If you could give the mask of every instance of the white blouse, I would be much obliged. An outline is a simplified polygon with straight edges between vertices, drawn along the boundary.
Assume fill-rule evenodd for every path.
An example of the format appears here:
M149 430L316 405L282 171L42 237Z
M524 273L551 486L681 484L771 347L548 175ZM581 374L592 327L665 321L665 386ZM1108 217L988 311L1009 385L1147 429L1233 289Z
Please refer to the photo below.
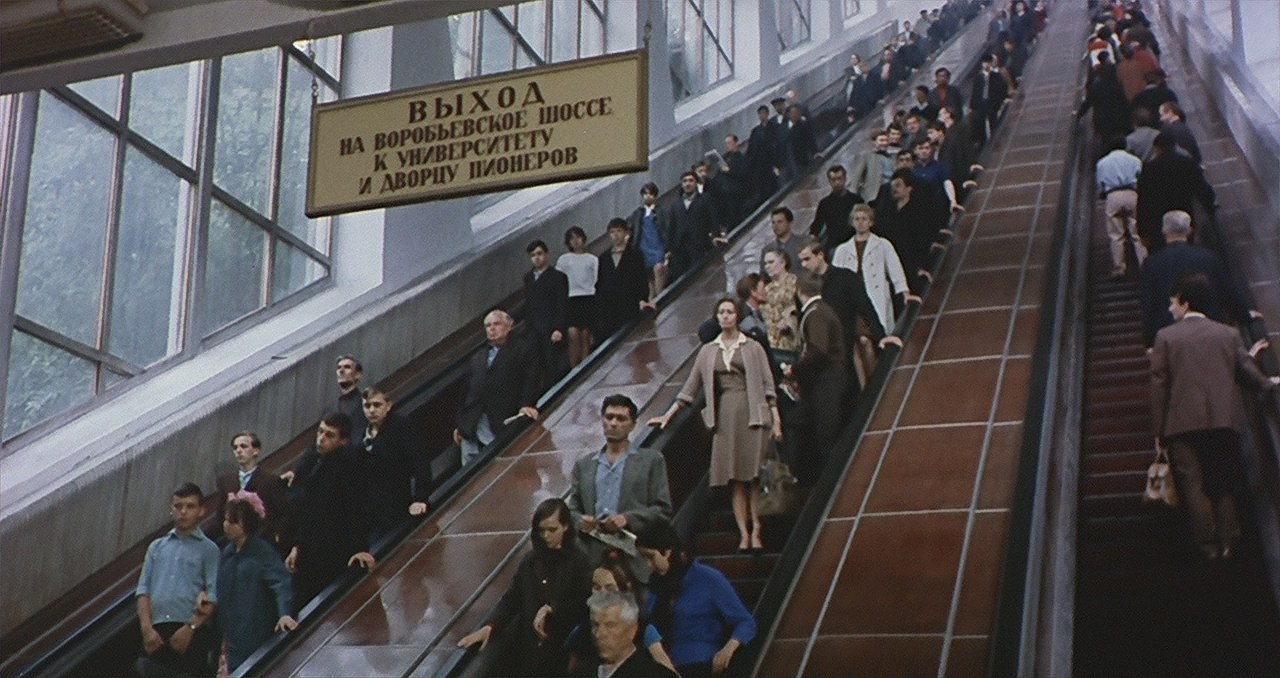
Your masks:
M598 271L598 259L594 254L568 252L560 256L557 261L555 267L567 276L569 283L569 297L594 295Z

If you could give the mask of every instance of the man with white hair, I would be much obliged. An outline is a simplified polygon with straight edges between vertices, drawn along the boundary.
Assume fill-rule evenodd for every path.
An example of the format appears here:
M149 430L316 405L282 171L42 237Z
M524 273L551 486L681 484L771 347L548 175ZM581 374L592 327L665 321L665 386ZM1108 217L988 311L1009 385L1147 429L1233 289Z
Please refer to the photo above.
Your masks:
M494 309L483 318L488 347L470 358L468 369L468 386L465 399L457 414L453 439L461 446L462 464L467 464L511 426L517 414L535 421L540 414L534 406L538 393L538 359L536 353L525 343L511 336L514 321L505 311Z
M591 673L583 673L600 678L663 678L677 674L654 660L649 652L638 647L636 640L639 627L639 610L633 594L616 591L599 591L588 599L592 634L599 656L598 664L587 669Z
M1208 318L1221 322L1230 321L1227 311L1236 318L1242 320L1246 317L1261 317L1259 312L1250 308L1250 302L1241 289L1231 283L1221 259L1213 251L1191 243L1192 219L1189 213L1181 210L1171 210L1162 216L1162 230L1166 246L1143 263L1141 273L1141 303L1145 346L1151 347L1159 330L1173 323L1168 301L1172 289L1184 278L1192 274L1202 274L1209 280L1212 293L1205 310Z

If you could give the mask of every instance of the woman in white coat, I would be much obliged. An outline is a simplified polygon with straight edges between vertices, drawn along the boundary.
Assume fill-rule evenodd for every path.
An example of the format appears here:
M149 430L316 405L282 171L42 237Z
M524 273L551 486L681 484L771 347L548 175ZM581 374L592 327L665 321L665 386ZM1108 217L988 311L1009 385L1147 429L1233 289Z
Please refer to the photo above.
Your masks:
M874 211L864 203L854 206L850 219L855 232L854 237L834 249L831 263L860 273L866 285L868 295L886 332L891 334L896 324L892 294L902 294L904 303L911 300L919 301L919 297L910 293L901 261L892 244L886 239L871 232L874 221Z

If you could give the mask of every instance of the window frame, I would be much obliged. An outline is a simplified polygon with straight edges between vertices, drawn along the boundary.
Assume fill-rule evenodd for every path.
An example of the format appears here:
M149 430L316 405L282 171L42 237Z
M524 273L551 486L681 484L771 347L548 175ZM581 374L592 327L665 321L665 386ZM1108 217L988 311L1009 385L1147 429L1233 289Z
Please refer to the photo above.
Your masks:
M7 447L48 430L143 382L135 377L161 372L175 364L186 361L242 331L299 304L334 285L333 217L325 217L322 235L315 246L286 227L279 214L291 58L313 79L312 96L319 87L326 99L340 96L340 81L295 44L263 48L277 51L270 151L268 205L264 215L213 182L222 57L188 62L198 68L194 107L187 115L196 135L190 165L129 126L135 71L120 77L116 116L103 110L67 84L5 96L0 103L0 166L9 168L0 192L0 236L4 244L0 267L0 317L8 321L9 331L0 335L0 436ZM17 313L18 282L41 95L57 100L112 137L113 151L108 168L109 194L100 274L96 283L99 296L94 322L96 347ZM179 203L179 221L175 221L175 271L169 292L178 302L169 321L170 339L164 356L143 366L108 351L113 314L114 291L127 155L137 152L187 186L186 205ZM218 327L204 327L209 218L214 198L265 236L257 308ZM19 332L93 365L92 391L72 404L14 431L4 432L13 337ZM277 249L281 242L293 248L321 270L320 277L277 299L273 299ZM342 45L339 41L335 61L340 67Z

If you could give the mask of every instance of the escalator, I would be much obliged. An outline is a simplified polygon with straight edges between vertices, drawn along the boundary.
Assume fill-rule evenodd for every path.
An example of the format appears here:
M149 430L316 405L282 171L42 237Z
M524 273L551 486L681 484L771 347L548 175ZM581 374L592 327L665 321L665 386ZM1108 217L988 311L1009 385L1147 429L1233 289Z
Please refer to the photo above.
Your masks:
M510 454L507 443L523 446L545 432L538 427L519 432L493 446L480 463L459 471L448 462L457 456L446 441L451 425L440 413L452 413L465 381L464 366L479 333L465 327L434 351L397 374L398 381L388 385L400 409L416 420L429 449L437 450L436 478L447 478L432 494L432 506L442 506L466 491L468 485L485 480L496 472L487 463ZM102 573L90 586L99 594L95 604L83 605L84 617L68 620L65 630L50 634L47 629L40 629L46 637L40 652L5 668L24 675L120 675L127 672L138 644L136 622L132 613L132 589L141 555L140 549ZM695 548L729 575L749 605L759 598L776 563L777 554L752 557L723 552L733 546L723 533L734 529L725 509L711 509L709 523L700 526ZM557 384L540 401L540 405L555 405L594 369L607 366L618 350L634 350L636 345L624 343L632 328L627 328L602 343L592 361ZM373 578L363 578L353 573L336 582L303 612L303 621L322 625L328 610L341 604L345 594L355 586L366 586ZM378 555L396 559L418 544L413 534L420 525L411 522L378 547ZM310 432L305 432L283 449L269 457L263 468L274 472L288 465L305 448ZM292 636L274 642L251 658L252 666L243 671L257 672L272 664L296 639ZM779 548L789 537L789 526L772 520L766 527L766 542ZM700 473L673 480L673 494L697 495ZM683 288L699 275L697 269L671 286L661 301L664 306L678 298ZM825 134L839 145L852 136L852 131L826 130ZM738 234L744 234L760 220L759 213L739 224ZM508 568L488 574L486 581L500 580ZM473 606L484 608L484 594L471 599ZM824 100L811 107L816 110L832 107ZM414 665L421 671L430 665L420 660ZM826 93L837 97L840 89L832 86ZM671 394L670 383L660 390L666 397ZM90 597L83 591L77 592L82 601ZM30 634L37 641L40 633Z
M1078 535L1074 667L1078 676L1148 675L1153 676L1280 675L1280 618L1268 576L1256 519L1245 519L1242 541L1233 560L1203 560L1195 550L1184 511L1142 503L1142 492L1154 453L1150 411L1150 365L1143 347L1138 283L1135 278L1107 279L1110 261L1105 238L1105 215L1095 209L1091 257ZM1264 501L1246 516L1271 509Z

